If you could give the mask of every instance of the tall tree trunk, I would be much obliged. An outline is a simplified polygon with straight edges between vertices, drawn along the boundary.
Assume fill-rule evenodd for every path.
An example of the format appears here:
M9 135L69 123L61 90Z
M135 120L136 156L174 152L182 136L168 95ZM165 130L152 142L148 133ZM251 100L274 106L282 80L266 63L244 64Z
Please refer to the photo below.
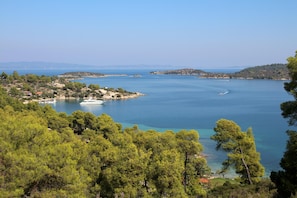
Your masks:
M144 182L145 188L147 193L149 193L148 181L145 179Z
M240 146L240 152L242 156L241 158L243 165L244 163L245 170L246 170L249 182L249 184L253 184L252 180L251 179L250 172L248 166L245 161L243 155L242 149Z
M183 180L184 190L186 193L187 181L187 168L188 158L188 154L189 153L185 152L185 156L184 167L185 171L184 169L184 176Z

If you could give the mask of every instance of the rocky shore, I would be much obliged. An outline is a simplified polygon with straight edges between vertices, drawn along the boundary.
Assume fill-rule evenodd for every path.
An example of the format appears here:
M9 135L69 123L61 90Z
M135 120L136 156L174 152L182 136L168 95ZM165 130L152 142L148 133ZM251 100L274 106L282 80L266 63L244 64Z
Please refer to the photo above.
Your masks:
M139 92L134 92L122 93L118 91L117 90L113 91L106 89L100 89L94 92L94 94L88 95L87 95L84 97L76 97L67 95L62 93L63 94L59 94L55 95L55 98L58 100L75 100L93 98L93 99L112 100L123 100L136 98L142 96L144 96L145 95ZM49 100L52 98L44 98L37 101ZM95 95L100 95L100 97L99 97Z

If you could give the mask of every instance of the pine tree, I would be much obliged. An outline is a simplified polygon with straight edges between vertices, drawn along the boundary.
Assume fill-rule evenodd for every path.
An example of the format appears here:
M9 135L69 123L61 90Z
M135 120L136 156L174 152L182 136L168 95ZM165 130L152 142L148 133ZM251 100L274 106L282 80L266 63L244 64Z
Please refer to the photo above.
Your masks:
M259 181L260 177L264 176L264 168L260 162L260 154L256 151L256 147L254 137L250 127L247 132L242 132L240 127L233 121L224 119L220 119L216 124L215 130L216 134L210 137L217 142L216 150L222 150L228 152L227 158L223 163L223 172L233 166L236 172L236 173L240 175L243 182L246 183L252 184Z
M283 170L277 172L273 171L270 176L271 180L276 184L278 191L280 197L289 197L292 195L296 195L297 189L297 162L296 164L297 158L297 132L291 130L287 132L289 138L283 158L281 160L280 164ZM288 122L290 126L297 126L297 50L295 56L296 57L290 57L287 59L288 63L287 68L288 66L290 76L292 81L284 83L284 89L295 98L293 101L288 101L281 104L282 116L289 119Z

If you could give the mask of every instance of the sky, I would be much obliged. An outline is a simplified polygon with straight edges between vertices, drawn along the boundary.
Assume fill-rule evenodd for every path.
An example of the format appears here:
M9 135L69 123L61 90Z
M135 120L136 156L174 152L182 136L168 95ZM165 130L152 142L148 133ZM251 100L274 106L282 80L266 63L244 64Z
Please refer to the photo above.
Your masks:
M163 0L27 0L0 0L0 62L36 61L94 65L98 66L121 65L167 65L196 68L221 68L255 66L276 63L286 63L286 59L290 56L294 56L297 49L297 0L291 0L282 1L276 0Z

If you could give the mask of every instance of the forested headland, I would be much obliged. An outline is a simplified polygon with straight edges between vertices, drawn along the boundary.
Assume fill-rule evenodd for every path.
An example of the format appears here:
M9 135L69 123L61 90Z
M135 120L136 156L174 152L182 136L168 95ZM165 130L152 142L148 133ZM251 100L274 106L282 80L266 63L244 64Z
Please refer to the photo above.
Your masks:
M171 75L195 75L199 77L199 78L230 79L258 79L279 80L290 80L289 71L286 64L268 64L270 65L266 65L250 67L246 68L234 73L226 73L212 72L208 72L198 69L190 69L190 68L174 70L160 71L156 71L150 73L156 75L160 74Z

